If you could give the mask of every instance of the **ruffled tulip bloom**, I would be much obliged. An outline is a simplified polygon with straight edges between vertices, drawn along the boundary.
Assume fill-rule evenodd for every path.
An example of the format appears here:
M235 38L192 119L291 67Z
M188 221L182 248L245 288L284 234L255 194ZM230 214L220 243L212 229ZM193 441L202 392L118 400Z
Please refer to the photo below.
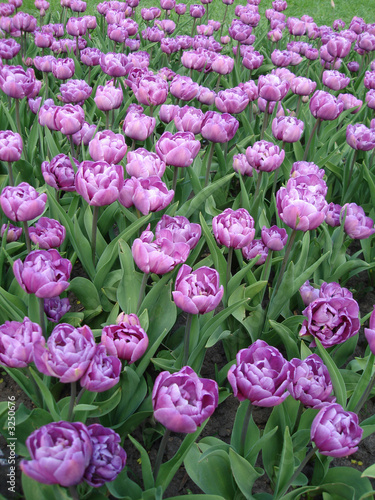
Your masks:
M129 71L132 66L129 62L127 56L122 53L107 53L102 55L100 59L100 66L103 72L107 74L112 77L118 77L125 76Z
M89 152L94 161L104 161L110 164L117 164L123 159L127 151L127 147L124 136L121 134L116 134L110 130L105 130L96 134L94 139L91 140L89 144Z
M348 124L346 131L346 139L349 146L356 150L367 151L371 150L375 148L375 130L367 128L365 125L358 123L354 124Z
M70 310L71 306L68 298L61 299L59 296L55 297L44 299L44 311L48 320L54 323L58 323L63 316Z
M272 133L276 139L287 143L291 143L299 141L303 133L304 129L304 125L303 121L296 119L298 118L287 116L283 116L274 118L272 125Z
M4 224L1 226L1 230L0 234L1 238L3 238L6 231L6 239L7 243L18 241L22 233L22 227L18 227L13 225L14 224L7 223L9 224Z
M157 106L162 104L166 101L168 94L168 83L162 78L157 76L153 76L145 75L139 82L135 94L137 101L142 104L150 106Z
M132 246L132 255L137 266L145 273L165 274L174 269L177 265L186 261L189 255L190 247L186 242L178 242L174 243L172 238L169 234L160 236L153 241L154 234L151 231L147 230L142 233L140 237L135 240Z
M92 487L97 488L102 486L107 482L114 481L119 474L125 467L127 456L125 450L120 446L121 439L118 433L109 428L104 427L100 424L92 424L87 427L90 436L93 449L92 456L89 464L84 473L83 479Z
M147 349L149 341L148 336L141 326L138 317L134 314L132 315L124 315L123 320L117 324L105 326L102 331L101 343L105 348L108 354L112 356L116 356L121 359L126 360L130 365L141 358Z
M41 126L46 126L50 130L57 131L59 130L56 123L56 116L58 109L59 111L59 106L54 105L52 99L47 99L44 103L40 108L38 112L38 121Z
M281 50L275 49L271 54L271 61L275 66L282 67L286 67L292 64L292 55L291 51L285 50Z
M246 51L242 59L242 65L251 71L258 69L263 63L264 57L264 56L257 51Z
M369 322L369 328L365 328L364 331L366 339L369 345L370 350L374 355L375 351L375 307L374 305L374 309L371 314Z
M12 19L12 23L14 28L22 32L30 32L28 33L34 32L37 26L37 19L33 16L27 13L21 11L16 13ZM19 6L23 3L21 2L18 6Z
M233 138L236 133L239 126L239 122L232 116L230 114L226 113L221 114L213 111L206 111L204 119L202 123L201 134L204 138L214 143L224 143L228 142Z
M123 126L123 130L126 136L129 137L135 141L145 141L153 132L155 128L156 122L155 118L142 113L138 113L128 112L125 118Z
M202 124L204 118L204 114L201 110L191 106L185 106L181 108L178 106L175 115L173 119L176 127L180 132L189 132L195 134L195 135L200 133Z
M172 374L167 371L161 372L156 379L152 394L152 401L155 419L161 423L168 429L175 432L188 433L194 433L202 423L213 414L218 404L218 384L213 380L209 379L199 378L192 368L185 366L179 371Z
M215 101L215 105L219 111L232 114L237 114L242 112L246 108L249 103L249 99L246 92L239 87L234 88L221 91L216 95Z
M120 359L116 356L108 356L107 354L106 347L102 344L96 345L96 350L94 355L90 362L89 366L80 380L80 385L87 390L93 392L103 392L115 386L119 381L122 367Z
M344 111L349 109L353 109L352 110L351 114L355 114L359 112L361 109L363 102L362 100L356 98L354 95L350 94L344 94L344 93L338 95L338 100L343 102L344 106ZM375 107L375 102L374 105Z
M292 168L290 173L290 177L295 178L300 176L315 175L322 180L326 172L324 170L319 168L320 167L312 162L303 161L293 162Z
M219 55L213 60L211 68L214 72L219 74L220 75L226 75L232 72L232 71L234 67L234 59L228 56L223 55Z
M313 421L311 428L311 439L317 447L320 454L333 457L345 457L354 453L358 450L358 445L362 438L363 430L359 425L358 420L358 415L352 412L345 411L339 404L334 403L323 407Z
M349 54L351 47L351 41L347 39L342 36L333 36L328 42L326 46L327 50L331 57L335 59L340 58L345 58Z
M32 251L28 254L23 263L20 258L16 260L13 265L13 272L17 281L23 290L28 293L33 293L40 298L48 298L55 297L59 295L68 288L70 275L72 269L72 265L69 259L62 258L57 250L52 249L48 250L38 250Z
M229 28L228 27L229 36L234 40L238 42L243 42L250 37L250 36L252 32L252 27L242 22L241 20L237 19L233 19L231 24Z
M91 330L87 325L77 328L66 323L61 323L55 327L47 341L47 346L36 346L34 350L34 360L37 368L41 373L59 378L61 383L70 383L79 380L85 373L95 353L96 349L95 339Z
M38 343L43 345L44 341L41 328L38 324L32 322L28 317L24 317L23 322L11 321L6 321L0 328L0 365L12 368L24 368L34 360L34 346Z
M242 175L245 175L251 177L253 176L253 169L249 164L248 162L245 154L239 154L233 156L233 169L237 172Z
M164 132L156 143L155 148L156 152L163 161L168 165L179 167L186 167L191 165L200 150L200 141L196 140L192 132L180 132L173 134L170 132Z
M165 172L166 166L165 162L161 160L159 156L156 153L150 152L143 148L139 148L133 151L129 151L127 155L126 170L129 176L140 178L144 178L152 176L157 176L161 178Z
M331 202L328 206L328 207L325 218L325 222L332 227L335 227L340 226L341 222L340 218L340 214L342 209L342 206Z
M338 100L337 98L325 91L317 90L311 98L309 104L310 110L313 116L322 120L334 120L340 115L344 108L343 102Z
M269 228L264 225L261 231L261 237L263 242L268 249L275 251L280 251L285 247L288 237L286 230L284 228L280 228L275 225Z
M186 13L187 6L185 5L187 4L179 3L181 4L176 4L175 9L175 11L178 16L183 15Z
M179 111L180 107L176 105L168 105L164 104L160 106L159 113L159 117L161 121L168 124L169 123L173 120L178 111Z
M201 226L196 223L190 223L186 217L182 216L178 216L172 217L166 214L164 214L157 224L155 230L155 237L157 238L165 236L175 242L184 242L188 244L191 249L195 248L201 236Z
M44 73L48 73L52 72L53 65L56 61L56 57L49 55L45 55L47 56L36 56L34 59L34 66L40 71Z
M246 152L246 156L247 160L251 167L252 167L259 172L271 172L279 168L284 159L285 155L285 151L280 149L278 146L273 144L273 143L262 140L257 142L252 146L247 148Z
M97 127L95 124L90 125L88 122L84 121L82 127L79 131L72 135L73 143L78 146L79 146L83 145L88 146L94 135L96 133Z
M97 48L87 47L80 52L80 62L85 65L91 67L99 65L101 56L102 56L102 52Z
M22 472L36 481L45 484L59 484L66 487L76 485L82 482L86 470L90 462L93 452L93 445L92 440L85 424L78 422L69 422L61 421L47 424L34 431L26 440L26 445L30 454L31 461L21 460L20 467Z
M325 70L323 74L322 80L323 84L332 90L341 90L345 88L350 82L350 77L346 77L346 75L335 70Z
M370 217L367 217L362 207L361 207L354 203L350 203L344 205L341 210L340 217L341 222L345 217L344 229L345 233L352 239L365 239L375 233L374 222Z
M21 45L11 38L7 39L0 40L0 58L7 60L9 60L16 56L20 50L21 49Z
M219 286L220 277L218 272L214 269L204 266L192 272L192 268L184 264L180 269L177 276L175 284L175 291L172 292L173 300L178 307L189 314L204 314L216 309L222 298L224 291L223 285Z
M99 85L97 88L96 93L94 100L97 107L102 111L107 111L119 108L123 101L123 94L122 90L120 86L116 87L115 88L113 80L111 80L104 86Z
M332 395L333 387L329 372L320 357L316 353L308 356L303 360L294 357L290 362L295 369L292 381L288 388L290 393L293 398L301 402L305 407L312 408L319 408L328 403L334 403L337 399Z
M270 346L265 342L261 340L256 340L249 348L243 349L238 352L236 357L237 365L233 365L228 372L227 377L232 387L234 394L240 401L249 400L253 405L267 407L273 407L282 403L290 393L287 390L293 375L293 369L291 365L275 347Z
M29 228L29 235L31 240L34 244L39 246L39 248L47 250L51 248L55 248L61 245L65 239L66 233L65 227L60 224L57 220L51 219L47 217L41 217L35 224L35 226Z
M260 75L258 82L258 88L259 96L267 101L279 101L283 99L287 93L290 87L289 82L285 80L283 81L277 76L273 74L269 74L267 75Z
M249 80L248 82L242 83L239 84L239 87L246 92L250 102L257 100L259 96L258 92L258 88L256 84L253 80Z
M86 34L87 28L87 23L84 17L70 17L66 25L66 30L68 34L74 37L82 36Z
M190 77L177 75L173 79L170 86L170 93L175 97L184 101L189 101L197 97L199 93L199 87L198 83L194 82Z
M52 67L52 73L56 79L67 80L73 76L75 71L75 67L74 60L70 58L63 59L57 59L53 62Z
M197 100L202 104L209 106L213 104L216 96L216 92L206 87L199 86L199 93L197 97Z
M43 177L46 183L57 190L70 191L75 191L75 174L71 162L70 157L61 153L54 157L50 162L44 161L41 166ZM74 158L72 160L78 169L80 163Z
M58 107L55 117L55 122L58 129L62 134L67 135L72 135L77 132L81 129L85 118L85 114L83 108L78 105L67 104L61 107Z
M61 85L60 88L61 95L57 96L59 100L65 103L78 104L82 105L84 101L90 97L92 92L92 88L83 80L71 80L66 83Z
M190 6L190 11L189 9L190 15L191 17L196 18L202 18L204 15L206 11L206 10L203 5L195 4L191 5Z
M28 183L24 182L16 186L8 186L3 189L0 198L0 204L5 216L14 221L28 221L40 216L44 211L47 198L46 193L40 194L31 186Z
M261 239L253 239L250 244L243 247L242 250L243 257L247 260L251 260L258 256L260 256L256 262L257 266L264 264L267 258L269 249L268 248Z
M17 99L22 99L25 97L29 97L33 93L35 84L35 74L33 69L29 67L26 71L20 66L13 66L5 65L0 67L0 89L8 96Z
M181 62L183 66L189 69L194 69L198 71L202 71L206 65L207 64L207 60L206 56L203 52L199 52L194 50L195 51L187 51L183 52L181 59Z
M254 220L247 211L246 209L241 208L237 210L233 210L228 208L223 212L212 219L212 229L216 240L219 244L224 245L229 248L239 249L249 244L253 240L255 235Z
M367 106L371 109L375 109L375 89L370 89L366 94L366 100ZM362 105L362 102L361 103Z
M23 149L23 144L22 139L20 135L9 130L2 130L0 133L0 161L9 162L14 162L18 161L21 157Z
M75 177L75 184L76 190L85 200L89 205L96 206L103 206L111 204L118 199L124 176L122 165L111 165L104 161L85 161L80 164Z
M133 205L144 215L146 215L151 212L156 212L165 208L172 200L174 196L174 191L168 189L165 183L158 176L150 176L146 178L138 178L132 177L129 179L125 179L119 193L119 202L128 209Z

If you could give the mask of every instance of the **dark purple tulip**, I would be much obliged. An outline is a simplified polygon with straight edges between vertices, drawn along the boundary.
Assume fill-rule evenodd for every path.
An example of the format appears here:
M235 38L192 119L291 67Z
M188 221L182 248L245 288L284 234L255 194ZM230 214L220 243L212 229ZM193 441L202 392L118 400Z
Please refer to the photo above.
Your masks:
M287 116L275 117L272 123L272 133L276 139L287 143L291 143L299 141L303 133L304 127L303 121L296 119L298 118Z
M15 7L11 4L1 3L0 6L0 16L11 19L11 18L7 16L11 16L14 13L15 9Z
M191 165L199 152L201 146L199 141L195 139L193 132L180 132L173 134L170 132L164 132L156 143L155 148L156 152L159 156L167 165L171 165L177 167L186 167Z
M126 360L130 365L141 358L147 349L149 341L148 336L141 326L138 317L134 314L129 315L123 315L120 322L114 325L105 326L102 331L101 344L105 346L107 353L111 355Z
M6 231L7 231L6 238L7 243L18 241L22 233L22 227L17 227L10 223L6 224L2 224L1 229L0 235L2 239L3 238Z
M116 356L108 356L107 354L106 347L102 344L96 346L96 350L94 355L90 362L89 366L80 380L80 385L90 392L103 392L115 386L119 381L122 367L120 359Z
M48 320L54 323L58 323L63 316L70 310L71 306L68 298L61 299L58 295L57 297L48 298L44 299L44 311Z
M201 226L196 223L190 223L186 217L180 216L172 217L166 214L164 214L157 224L155 230L155 238L166 236L174 242L184 242L188 244L191 250L196 247L201 235Z
M246 260L251 260L260 255L256 263L257 266L264 264L267 258L268 254L268 249L261 239L255 239L249 244L242 248L242 252L243 256Z
M350 61L349 63L348 61L347 67L350 72L358 72L360 67L359 63L356 61Z
M322 120L334 120L340 115L343 110L344 106L342 102L332 95L325 91L317 90L311 98L309 104L311 113L315 118L319 118Z
M46 193L40 194L31 186L28 183L24 182L16 186L8 186L3 189L0 198L1 207L6 217L14 221L26 221L31 220L43 213L47 199Z
M55 78L63 80L67 80L73 76L75 71L75 67L74 60L70 58L66 58L64 59L57 59L53 62L52 67L52 72Z
M83 481L83 477L86 470L89 465L93 452L93 446L92 439L85 424L78 422L69 422L61 421L47 424L34 431L26 440L26 445L29 451L31 457L31 461L21 460L20 467L22 472L36 481L45 484L59 484L66 487L79 484Z
M375 131L366 127L365 125L359 123L353 124L355 125L349 124L347 125L346 134L346 139L349 146L356 150L367 151L371 150L375 148Z
M285 155L285 151L280 149L278 146L264 140L256 142L253 146L248 147L246 151L246 157L248 162L255 170L259 171L271 172L275 170L280 166L284 159Z
M61 245L65 238L66 234L65 227L60 224L57 220L51 219L47 217L42 217L34 224L36 225L29 228L29 234L31 241L41 249L47 250L51 248L55 248Z
M116 134L110 130L103 130L105 131L98 132L89 144L89 151L90 155L94 161L104 161L110 164L117 164L123 159L127 151L127 147L124 136L121 134Z
M107 82L105 86L98 86L96 92L94 100L97 107L102 111L107 111L119 108L123 101L123 94L121 86L115 87L112 79L111 81Z
M151 231L147 230L142 233L140 237L135 240L132 246L132 255L137 266L145 273L165 274L174 269L177 265L186 261L189 255L190 247L188 243L182 241L174 243L172 235L168 233L159 237L154 240L154 236Z
M261 237L263 242L268 249L275 251L280 251L285 247L288 237L286 230L284 228L280 228L275 225L269 228L264 225L261 231Z
M22 289L28 293L34 293L37 297L44 298L50 298L60 295L69 285L68 281L72 268L71 262L67 259L61 258L59 252L54 249L48 250L36 250L29 253L23 262L19 259L14 262L13 267L13 271L16 278Z
M201 134L204 138L212 142L217 143L222 143L229 142L234 136L239 126L239 122L232 116L230 114L226 113L221 114L213 111L206 111L204 119L202 123Z
M176 13L178 16L183 15L186 13L187 6L185 5L187 4L179 3L181 4L176 4L175 9Z
M43 162L41 168L44 179L47 184L58 190L71 191L75 191L75 174L69 156L60 153L49 162L47 161ZM79 161L72 157L72 159L78 169Z
M342 208L341 205L335 204L332 201L328 206L328 207L325 218L325 222L332 227L335 227L340 226L341 223L340 216Z
M0 58L7 60L9 60L16 56L20 50L21 49L21 45L11 38L7 39L0 40Z
M288 388L289 392L293 398L299 401L305 406L309 408L319 408L325 404L335 402L336 398L331 396L333 388L329 372L327 368L319 356L315 354L311 354L303 360L297 358L293 358L290 363L295 368L293 378Z
M163 210L172 200L174 196L174 191L168 189L165 183L158 176L150 176L146 178L137 178L133 177L125 180L119 194L119 202L127 208L131 207L133 204L143 215L147 215L148 213Z
M167 371L161 372L156 379L152 394L152 400L155 419L164 425L166 428L175 432L188 433L194 433L202 423L213 414L218 404L218 384L213 380L209 379L199 378L192 368L185 366L179 371L172 374Z
M172 292L173 300L178 307L189 314L204 314L216 309L220 302L224 293L223 285L219 286L220 278L219 273L214 269L204 266L192 271L192 268L184 264L180 269L177 276L175 284L175 290Z
M359 425L358 421L358 417L355 413L346 411L338 404L334 403L323 407L313 421L311 428L311 439L317 447L320 454L333 457L345 457L354 453L358 450L358 445L362 438L363 430Z
M57 98L61 101L65 103L78 104L82 105L84 101L90 97L92 92L92 88L83 80L69 80L67 83L60 85L60 89L61 95L57 95Z
M96 423L87 427L91 440L93 450L90 462L84 473L84 479L91 487L98 488L108 482L114 481L125 466L127 457L125 450L120 446L121 440L120 436L110 428L106 428L101 425Z
M22 139L20 135L9 130L0 131L0 161L9 162L13 162L18 161L21 157L23 148L23 144Z
M160 17L161 13L161 11L159 8L155 7L150 7L152 8L143 8L141 11L142 20L143 19L146 21L150 21Z
M34 346L38 343L44 346L44 341L41 328L38 324L31 322L28 317L24 317L23 322L11 321L6 321L0 328L0 365L12 368L24 368L34 360Z
M0 88L7 96L19 99L30 96L34 92L35 78L35 74L33 69L29 67L26 71L20 66L13 66L5 65L0 68Z
M232 387L235 396L241 401L246 399L256 406L272 407L281 404L290 393L286 392L293 375L293 369L290 364L275 347L270 346L265 342L261 340L257 340L249 348L240 350L237 354L236 358L237 364L232 366L229 371L227 377Z
M123 182L124 174L122 165L111 165L105 161L85 161L80 164L75 177L75 184L76 190L85 200L89 205L96 206L103 206L111 204L118 199L119 193Z
M236 249L242 248L247 245L253 240L255 235L254 222L253 218L249 214L246 209L241 208L237 210L233 210L229 207L223 212L212 219L212 228L215 238L219 244L224 245L229 248L232 247Z
M341 210L340 218L341 222L346 214L344 226L344 230L347 235L351 238L356 239L365 239L375 233L374 222L371 218L366 216L363 208L354 203L350 203L344 205Z
M375 72L371 71L365 71L364 84L365 88L370 89L375 89Z
M161 178L165 171L166 167L165 162L160 159L160 158L156 153L150 152L143 148L139 148L133 151L129 151L127 155L126 168L128 175L139 178L140 177L144 178L152 176L157 176Z

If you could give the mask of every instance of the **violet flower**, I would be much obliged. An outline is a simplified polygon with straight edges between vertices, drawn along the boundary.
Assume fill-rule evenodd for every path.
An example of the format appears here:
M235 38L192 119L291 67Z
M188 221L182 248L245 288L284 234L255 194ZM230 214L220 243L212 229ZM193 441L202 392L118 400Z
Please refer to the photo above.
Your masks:
M59 296L44 299L44 311L48 320L54 323L58 323L63 316L70 310L71 306L68 298L63 298L62 300Z
M144 178L152 176L157 176L161 178L165 172L166 166L165 162L162 160L160 158L156 153L147 151L145 148L140 148L128 152L126 162L126 171L128 174L130 176L138 178Z
M44 346L44 341L41 328L38 324L32 322L28 317L24 317L23 322L11 321L6 321L0 328L0 364L10 368L21 368L25 367L34 360L34 346L38 343Z
M168 165L179 167L187 167L191 165L200 150L200 141L196 140L192 132L180 132L173 134L167 131L163 133L155 145L156 152L163 161Z
M101 344L105 346L107 353L112 356L116 356L121 359L126 360L130 365L141 358L147 349L149 342L148 336L141 326L138 317L134 314L130 316L124 315L121 322L111 325L105 326L102 331Z
M127 208L131 207L133 204L143 215L147 215L150 212L156 212L165 208L172 200L174 196L174 191L168 189L165 183L158 177L154 175L146 178L139 178L132 177L129 179L125 179L119 193L119 202Z
M80 385L87 390L93 392L103 392L113 387L119 383L122 366L120 359L116 356L111 356L107 355L106 347L102 344L96 345L96 350L94 355L90 362L89 366L80 380Z
M29 235L31 240L34 244L39 246L39 248L47 250L51 248L55 248L60 246L63 242L66 235L66 231L64 226L60 224L57 220L51 219L47 217L42 217L34 224L36 225L29 228Z
M32 186L25 182L23 182L16 186L6 186L2 191L0 197L0 204L3 211L6 216L13 221L28 221L33 219L40 215L44 212L47 199L47 195L45 193L39 194Z
M239 249L249 244L253 240L255 235L254 220L249 214L246 209L241 208L235 211L228 207L224 212L214 217L212 221L212 229L216 240L219 244L224 245L229 248Z
M66 155L62 153L54 157L50 162L44 161L41 166L43 177L46 183L52 187L58 190L71 191L75 191L75 175L70 158ZM72 157L72 160L78 169L79 161Z
M127 147L124 136L121 134L116 134L110 130L103 130L105 131L98 132L89 144L89 152L94 161L104 161L110 164L117 164L123 159L127 151Z

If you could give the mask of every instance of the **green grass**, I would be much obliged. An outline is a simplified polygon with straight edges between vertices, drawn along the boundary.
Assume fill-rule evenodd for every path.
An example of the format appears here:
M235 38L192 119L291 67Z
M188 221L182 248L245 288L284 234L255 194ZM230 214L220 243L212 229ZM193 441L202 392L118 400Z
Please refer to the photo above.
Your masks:
M375 0L367 0L366 2L362 0L334 0L335 4L335 9L331 5L331 0L288 0L288 9L284 12L288 16L300 17L304 14L311 15L319 26L324 24L331 25L333 21L338 18L343 19L348 25L353 16L363 17L367 23L375 22ZM213 17L221 21L224 13L225 7L221 0L213 0L209 7ZM36 15L37 12L34 6L34 0L24 0L22 10ZM53 17L60 13L61 9L59 0L50 0L51 6L49 12L53 13ZM86 13L91 15L96 13L96 6L99 2L91 0L87 0L88 7ZM158 0L141 0L139 7L161 6ZM271 7L271 0L262 0L259 11L263 14L266 9ZM228 15L234 16L234 4L228 8ZM187 4L200 3L199 0L180 1ZM240 2L236 1L235 4L247 4L244 0Z

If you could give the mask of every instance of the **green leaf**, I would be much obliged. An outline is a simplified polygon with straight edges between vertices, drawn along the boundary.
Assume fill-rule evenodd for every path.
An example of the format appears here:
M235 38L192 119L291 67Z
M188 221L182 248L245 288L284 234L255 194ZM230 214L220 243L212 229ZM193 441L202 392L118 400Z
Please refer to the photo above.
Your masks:
M364 469L366 470L362 472L361 477L366 477L375 478L375 464L374 464Z
M345 383L339 369L338 369L336 365L330 356L326 351L317 337L315 341L317 345L318 352L324 363L327 367L331 378L334 391L336 398L337 403L345 408L347 400Z
M224 497L216 495L196 494L190 494L186 495L180 495L176 497L169 497L165 500L184 500L182 499L189 500L226 500Z
M38 386L41 392L48 409L52 416L55 421L59 421L61 419L56 402L47 386L33 368L29 367L30 372Z
M22 489L26 500L72 500L66 489L61 487L57 485L47 485L36 481L32 479L25 474L22 474Z
M92 282L88 279L78 276L71 281L69 287L69 292L73 292L76 296L79 301L81 302L85 309L89 310L93 310L101 306L100 301L99 295L96 288Z
M149 456L147 452L138 441L136 441L130 434L128 437L132 443L140 453L141 457L142 476L145 490L149 489L154 487L154 481L153 474L150 461Z
M214 264L214 268L219 272L220 278L220 283L225 285L227 264L226 260L221 251L218 247L210 230L202 214L200 212L200 222L204 236L206 240L211 255L213 259Z
M134 262L131 250L128 244L121 239L119 242L119 255L122 272L122 277L117 290L117 300L122 311L126 311L126 313L137 313L137 304L143 275L135 271Z
M9 368L5 366L1 366L7 373L18 385L25 393L36 405L40 405L42 402L39 397L35 390L35 387L33 383L21 370L14 368Z
M120 381L122 391L121 400L118 404L114 413L114 423L122 422L136 411L144 399L147 393L147 385L145 380L143 377L139 377L135 371L131 366L126 366L121 374Z
M296 337L291 330L281 323L271 320L269 322L272 328L276 331L285 347L287 349L288 359L295 358L299 358L299 351L297 342L299 341L298 336Z
M24 318L27 314L27 309L25 303L18 297L10 293L4 289L0 287L0 303L7 313L8 319L10 320L22 322Z
M90 418L98 418L103 416L107 414L117 407L121 399L122 394L121 387L118 387L117 389L107 400L101 401L96 400L96 410L90 410ZM100 393L103 394L105 393Z
M113 482L106 483L107 488L111 495L119 499L127 497L133 500L139 500L142 494L142 490L140 486L129 478L126 469L123 469Z
M239 488L247 500L255 500L251 493L253 485L256 480L264 474L259 472L245 459L238 454L231 448L229 450L229 456L230 464L233 476Z
M368 359L365 370L363 372L360 379L357 384L347 406L347 411L354 411L355 408L361 397L364 393L366 388L371 380L372 372L374 364L375 356L371 353Z
M275 499L281 498L280 493L285 489L289 482L294 472L294 458L293 445L288 426L286 426L284 433L283 447L278 469L276 485L275 490Z
M372 491L371 482L366 477L362 477L360 471L351 467L334 467L329 469L324 479L324 483L343 483L350 487L354 489L355 494L354 499L359 500L361 496Z

